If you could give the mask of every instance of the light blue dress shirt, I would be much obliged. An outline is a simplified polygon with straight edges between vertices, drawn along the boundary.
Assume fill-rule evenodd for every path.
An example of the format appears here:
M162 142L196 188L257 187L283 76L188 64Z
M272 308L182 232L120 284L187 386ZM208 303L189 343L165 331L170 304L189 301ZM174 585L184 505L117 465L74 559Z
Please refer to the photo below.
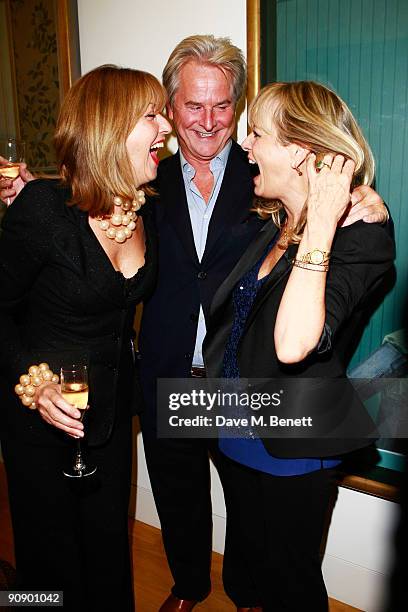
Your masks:
M199 261L202 259L205 249L209 225L218 195L221 187L230 150L232 145L230 140L220 153L210 161L210 169L214 178L214 183L212 192L207 204L194 182L196 171L185 158L180 149L180 154L181 166L193 235L195 247ZM193 366L203 366L202 345L206 332L206 326L202 307L200 304L200 309L197 330L196 342L194 351L193 362Z

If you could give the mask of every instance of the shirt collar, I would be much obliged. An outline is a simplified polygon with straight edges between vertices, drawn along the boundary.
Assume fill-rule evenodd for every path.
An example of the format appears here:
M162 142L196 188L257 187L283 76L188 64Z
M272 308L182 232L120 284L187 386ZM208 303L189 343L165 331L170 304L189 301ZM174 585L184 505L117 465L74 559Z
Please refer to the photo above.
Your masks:
M225 169L228 159L229 154L232 146L231 138L222 150L211 160L210 164L210 168L211 172ZM194 177L196 172L193 166L187 161L182 152L179 148L180 159L182 171L191 181Z

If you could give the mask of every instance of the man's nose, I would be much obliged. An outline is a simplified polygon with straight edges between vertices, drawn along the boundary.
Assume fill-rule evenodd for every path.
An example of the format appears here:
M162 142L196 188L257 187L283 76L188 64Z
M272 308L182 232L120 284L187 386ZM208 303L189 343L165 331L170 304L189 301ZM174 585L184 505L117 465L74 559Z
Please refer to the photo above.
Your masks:
M213 109L204 109L200 119L200 122L207 132L210 132L215 126L216 121L214 111Z

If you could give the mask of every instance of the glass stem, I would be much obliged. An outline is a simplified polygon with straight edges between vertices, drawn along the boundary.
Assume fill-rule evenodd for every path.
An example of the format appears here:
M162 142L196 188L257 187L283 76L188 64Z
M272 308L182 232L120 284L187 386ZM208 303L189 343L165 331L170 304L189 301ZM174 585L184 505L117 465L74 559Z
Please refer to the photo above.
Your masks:
M82 452L80 439L77 439L77 448L75 458L75 463L74 467L75 471L81 472L85 469L85 465L82 458Z

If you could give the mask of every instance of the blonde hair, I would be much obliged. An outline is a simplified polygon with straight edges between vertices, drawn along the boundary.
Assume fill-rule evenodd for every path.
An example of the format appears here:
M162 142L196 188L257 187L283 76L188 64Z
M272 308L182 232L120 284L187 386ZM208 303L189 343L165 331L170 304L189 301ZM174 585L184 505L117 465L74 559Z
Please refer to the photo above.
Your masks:
M149 73L110 65L103 65L82 76L71 88L64 99L57 124L54 140L59 167L63 182L72 188L72 198L69 204L75 204L93 216L109 214L113 211L113 196L117 195L132 201L141 182L135 174L126 149L127 137L151 104L156 112L162 110L166 101L165 91L157 79Z
M212 35L193 35L182 40L175 48L171 54L163 71L163 82L169 98L170 106L174 101L174 97L179 86L180 72L184 65L191 61L218 67L231 77L233 98L235 105L243 94L246 82L246 63L241 50L232 44L229 38L217 38Z
M353 185L365 184L370 185L374 179L375 164L372 152L348 106L337 94L321 84L311 81L300 81L298 82L280 82L269 84L262 89L250 105L249 112L249 123L252 129L255 125L269 134L276 130L278 141L284 145L296 143L309 149L316 154L317 159L321 159L326 153L341 154L355 162ZM264 201L258 200L255 208L263 218L271 216L279 227L280 212L283 206L280 201ZM302 212L301 219L295 231L295 235L300 233L306 220L306 206ZM300 236L295 236L296 242Z

